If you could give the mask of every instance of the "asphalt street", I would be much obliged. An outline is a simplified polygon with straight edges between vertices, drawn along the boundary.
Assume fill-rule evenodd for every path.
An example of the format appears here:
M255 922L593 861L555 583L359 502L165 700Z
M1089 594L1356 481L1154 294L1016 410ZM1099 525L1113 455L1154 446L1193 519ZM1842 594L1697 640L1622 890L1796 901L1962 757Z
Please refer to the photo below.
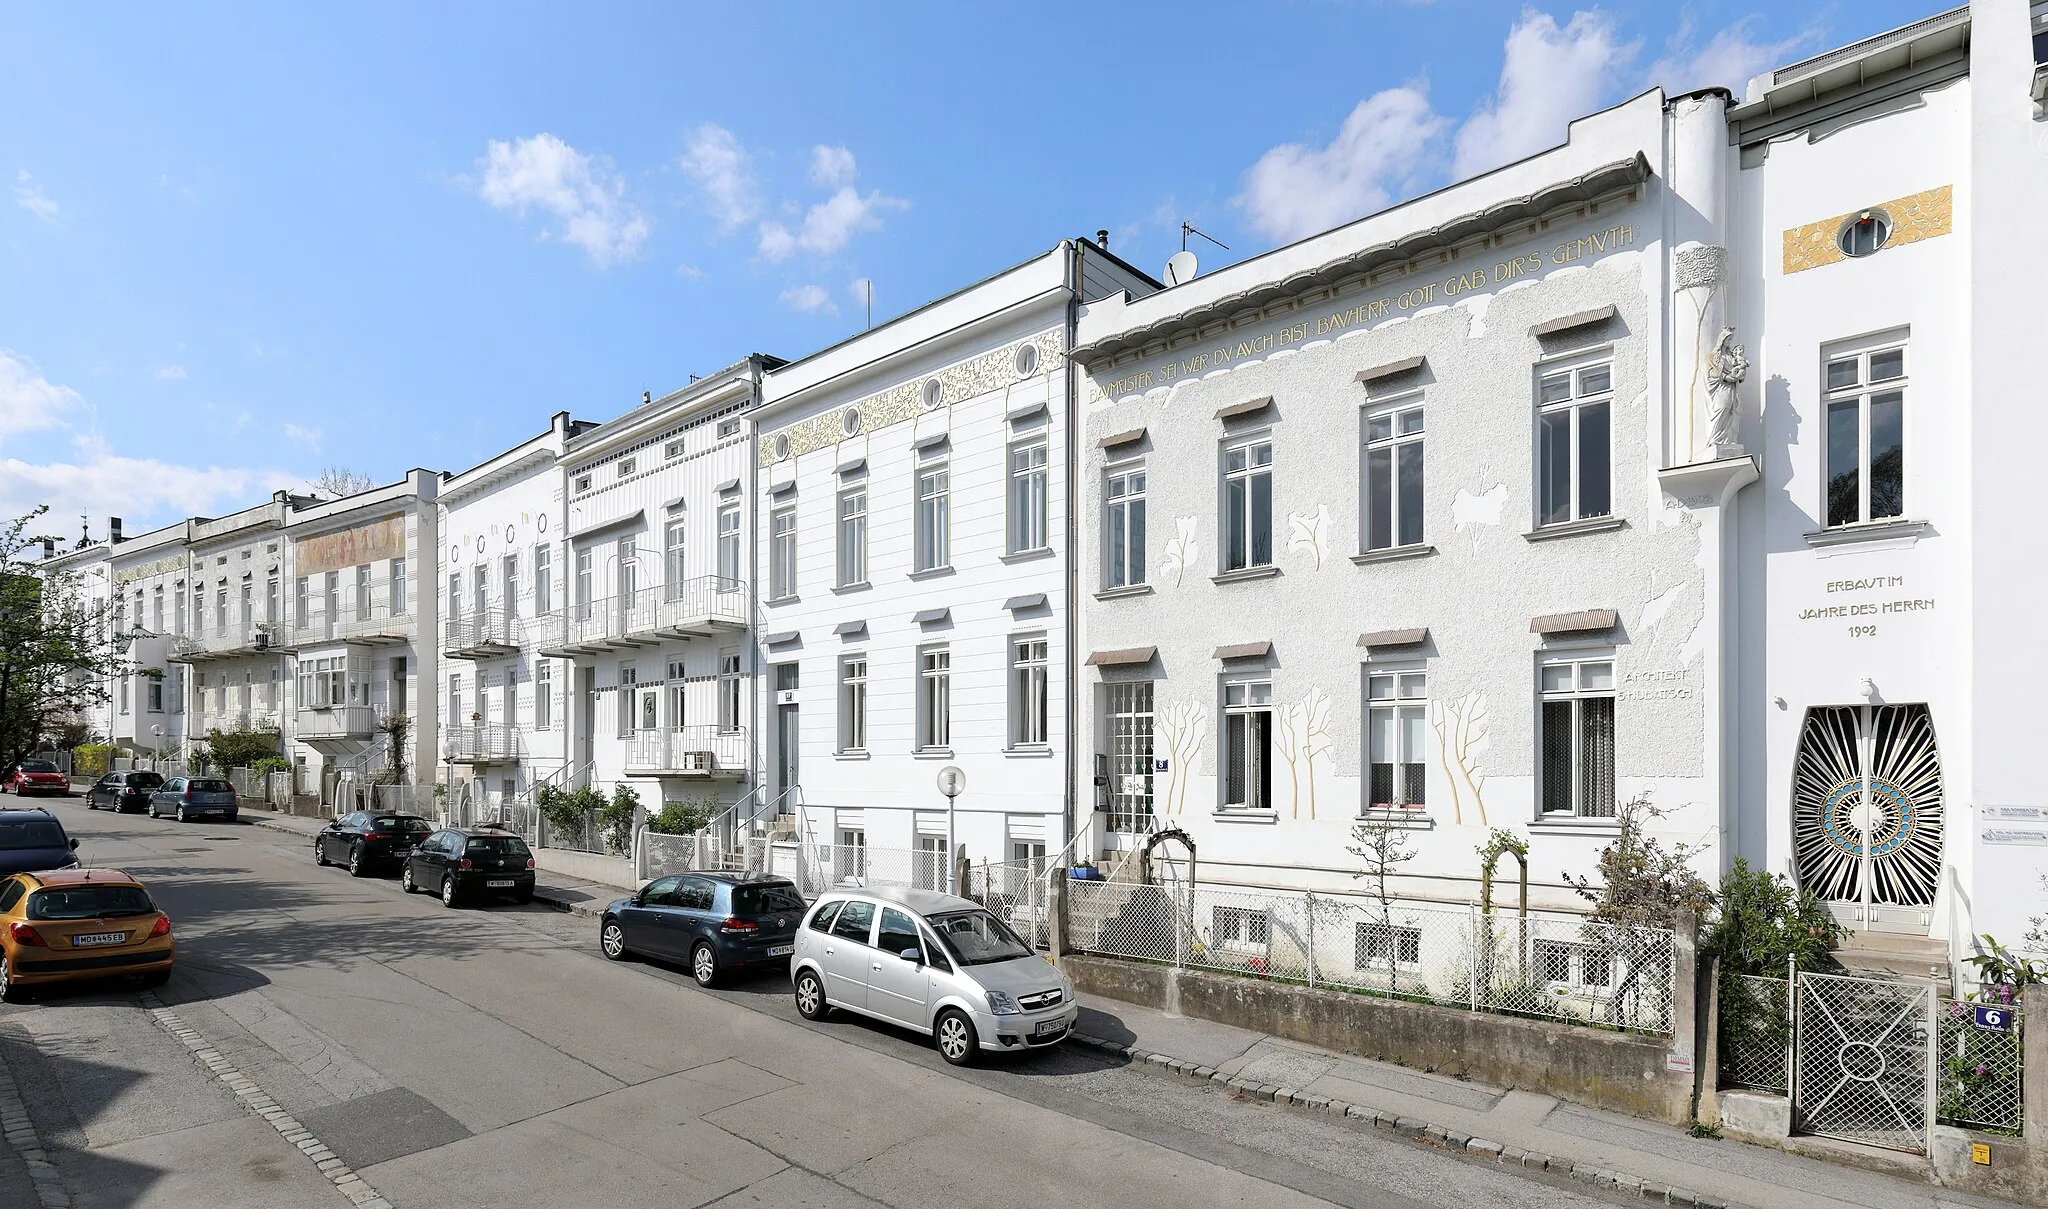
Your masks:
M840 1014L820 1025L798 1019L784 977L770 975L707 993L676 967L604 960L591 921L536 905L447 910L429 896L404 896L393 878L354 880L342 869L316 869L303 840L249 824L187 824L89 812L75 798L55 806L88 862L141 876L176 923L178 972L155 1001L130 984L99 985L0 1007L0 1050L69 1204L85 1207L298 1206L550 1206L1044 1206L1337 1205L1383 1209L1592 1206L1623 1203L1561 1178L1500 1168L1318 1114L1260 1103L1076 1047L949 1068L924 1039ZM22 1148L0 1141L0 1205L37 1205ZM1114 1022L1097 1019L1087 1031L1114 1036ZM337 1186L320 1165L358 1177Z

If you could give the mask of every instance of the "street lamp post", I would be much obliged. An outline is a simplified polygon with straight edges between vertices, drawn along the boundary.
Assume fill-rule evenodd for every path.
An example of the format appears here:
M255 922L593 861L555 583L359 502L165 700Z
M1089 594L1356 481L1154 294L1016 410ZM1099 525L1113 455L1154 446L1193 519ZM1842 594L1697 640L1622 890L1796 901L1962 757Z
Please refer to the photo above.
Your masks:
M937 787L948 800L947 821L946 882L950 893L960 895L956 862L955 799L966 789L966 778L963 770L953 765L947 765L938 772Z

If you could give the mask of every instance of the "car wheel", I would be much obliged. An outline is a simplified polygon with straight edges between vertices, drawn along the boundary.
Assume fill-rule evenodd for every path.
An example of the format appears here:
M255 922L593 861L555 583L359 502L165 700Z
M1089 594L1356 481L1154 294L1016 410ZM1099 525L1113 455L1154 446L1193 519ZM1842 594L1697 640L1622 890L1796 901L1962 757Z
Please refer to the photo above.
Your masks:
M692 976L699 985L707 988L715 985L720 973L715 952L708 942L701 941L692 949L691 970Z
M13 980L10 962L4 954L0 954L0 1002L21 1002L24 996L24 988Z
M367 875L368 870L365 864L360 844L351 846L347 868L349 873L352 877L361 878Z
M445 907L453 908L457 905L458 895L456 880L453 874L449 873L443 876L440 898Z
M409 894L417 893L418 889L409 861L402 869L401 878L401 888L404 893Z
M615 961L624 961L628 954L622 925L615 920L607 920L602 925L600 935L600 949L608 959Z
M825 998L821 981L815 972L807 969L798 974L795 984L795 997L797 1009L803 1018L814 1021L824 1019L831 1009Z
M324 845L321 839L316 838L313 843L313 851L316 867L324 868L329 864L324 851Z
M975 1056L978 1043L972 1023L965 1014L955 1009L948 1009L939 1015L934 1031L936 1044L944 1060L955 1066L965 1066L971 1064Z
M176 810L176 820L182 824L190 822L184 805L179 805Z

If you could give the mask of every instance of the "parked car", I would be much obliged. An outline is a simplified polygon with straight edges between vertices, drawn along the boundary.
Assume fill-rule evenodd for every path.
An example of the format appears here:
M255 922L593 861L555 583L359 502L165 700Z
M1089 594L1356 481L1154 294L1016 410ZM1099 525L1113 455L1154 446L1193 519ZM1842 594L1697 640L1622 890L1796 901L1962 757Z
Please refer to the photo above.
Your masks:
M75 867L79 864L74 852L79 842L67 836L60 822L45 808L0 810L0 875Z
M16 873L0 878L0 1000L17 1001L28 988L46 984L122 975L139 975L147 986L161 986L171 975L174 953L171 923L136 879L116 870L70 870Z
M364 877L376 869L403 863L418 843L434 830L427 820L416 815L367 812L355 812L339 817L314 837L313 847L316 866L325 866L332 862L345 864L353 877Z
M931 891L870 888L857 891L833 891L820 898L796 936L791 972L798 1012L808 1020L822 1019L832 1008L842 1008L934 1036L941 1055L952 1065L969 1065L980 1051L1015 1051L1056 1044L1067 1036L1079 1014L1070 981L991 913L969 900Z
M149 813L152 818L173 814L180 823L206 817L220 817L231 823L237 820L239 806L237 794L230 782L224 779L199 777L173 777L153 791L149 803Z
M532 901L536 863L526 843L517 835L489 826L440 829L421 841L403 861L400 884L407 893L422 891L438 892L444 905L451 908L478 895L509 897L522 904Z
M713 986L726 972L773 963L786 969L806 903L793 883L779 876L742 872L694 872L655 879L633 896L610 903L600 919L600 949L614 961L636 954L686 962L699 985Z
M41 794L68 796L71 792L67 775L54 763L46 760L27 759L20 762L0 783L0 788L8 789L20 795Z
M110 808L119 813L148 810L152 793L163 786L165 780L160 774L149 771L118 771L105 774L85 794L88 809Z

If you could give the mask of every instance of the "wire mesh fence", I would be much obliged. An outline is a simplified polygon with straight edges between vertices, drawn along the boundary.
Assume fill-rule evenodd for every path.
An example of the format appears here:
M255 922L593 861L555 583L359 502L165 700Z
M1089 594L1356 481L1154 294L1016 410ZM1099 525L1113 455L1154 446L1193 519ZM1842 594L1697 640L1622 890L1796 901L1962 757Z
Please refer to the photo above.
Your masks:
M600 824L598 813L595 809L583 811L580 817L561 820L547 820L540 830L540 843L543 847L603 855L609 852L605 830Z
M947 882L944 850L937 848L898 849L858 845L806 844L801 847L797 880L801 892L810 896L833 887L899 887L943 891Z
M2017 1133L2023 1125L2023 1021L2018 1007L1943 999L1937 1005L1938 1038L1937 1089L1937 1116L1945 1123ZM1979 1007L1994 1010L1980 1013Z
M646 865L644 873L650 879L704 867L699 858L701 842L699 834L676 835L647 831L641 833Z
M967 866L961 895L980 904L1008 924L1018 935L1036 948L1046 947L1050 942L1048 901L1049 888L1043 859L971 864Z
M1485 914L1478 910L1332 895L1278 895L1215 888L1090 881L1068 885L1068 918L1074 946L1086 951L1499 1012L1669 1034L1672 1027L1674 947L1670 930L1617 927L1573 917Z
M1719 991L1719 1077L1722 1085L1786 1094L1788 1090L1791 1037L1791 1008L1790 985L1786 980L1733 974L1721 980Z

